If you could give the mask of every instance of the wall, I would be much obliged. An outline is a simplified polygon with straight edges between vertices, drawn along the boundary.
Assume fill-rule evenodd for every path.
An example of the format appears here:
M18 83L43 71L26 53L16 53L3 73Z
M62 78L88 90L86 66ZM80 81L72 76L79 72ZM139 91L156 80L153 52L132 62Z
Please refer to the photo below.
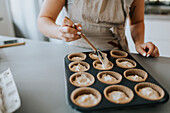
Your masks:
M14 31L12 23L11 14L10 16L10 11L9 7L8 0L0 0L0 35L13 36L14 36Z

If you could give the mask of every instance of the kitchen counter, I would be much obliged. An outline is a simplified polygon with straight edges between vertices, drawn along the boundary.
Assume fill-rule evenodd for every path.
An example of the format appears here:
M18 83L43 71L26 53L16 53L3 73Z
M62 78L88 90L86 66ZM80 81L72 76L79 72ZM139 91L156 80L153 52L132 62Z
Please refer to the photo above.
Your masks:
M74 52L92 51L90 50L69 46L65 44L54 44L46 42L42 42L36 41L26 40L26 45L17 46L5 48L0 48L0 73L1 73L8 68L10 68L12 72L15 81L20 95L22 104L20 108L15 113L73 113L78 112L70 107L66 102L64 72L64 57L68 54ZM163 57L155 58L145 58L140 55L132 54L132 56L152 75L170 94L170 58ZM147 113L145 112L152 113L169 113L170 109L170 100L166 103L161 105L147 107L115 110L113 109L105 110L105 112L110 113L118 113L116 112L123 113ZM99 111L93 111L97 113L102 113L103 110ZM5 37L0 36L0 39L5 38Z
M155 20L159 20L170 21L170 15L166 15L156 14L145 14L145 20L153 20L151 21Z

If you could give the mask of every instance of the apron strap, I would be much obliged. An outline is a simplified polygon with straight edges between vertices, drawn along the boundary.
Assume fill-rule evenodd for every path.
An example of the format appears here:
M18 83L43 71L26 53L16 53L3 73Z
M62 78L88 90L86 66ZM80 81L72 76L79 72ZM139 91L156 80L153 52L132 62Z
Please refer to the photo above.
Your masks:
M125 6L124 0L121 0L123 13L124 15L124 25L125 23L127 15L124 7L124 4Z

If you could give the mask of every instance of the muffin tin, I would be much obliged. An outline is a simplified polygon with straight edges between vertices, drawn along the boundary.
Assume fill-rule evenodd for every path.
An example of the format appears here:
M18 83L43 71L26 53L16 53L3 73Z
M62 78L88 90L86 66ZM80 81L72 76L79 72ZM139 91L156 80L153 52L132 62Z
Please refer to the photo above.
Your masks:
M146 82L152 83L158 86L163 89L165 95L158 100L149 100L145 99L138 95L135 91L135 86L138 88L140 86L136 86L139 83L144 83L142 82L137 82L129 80L124 76L124 72L129 69L120 67L116 64L116 60L119 58L114 58L110 55L110 51L102 51L108 54L107 55L108 58L113 64L114 65L112 69L106 70L99 70L93 67L93 64L94 60L89 57L89 54L93 52L84 52L82 53L86 54L86 59L82 61L85 62L89 64L89 70L85 71L85 72L89 73L94 76L95 80L95 82L90 86L87 87L89 88L93 88L100 92L101 96L101 100L100 103L95 106L91 107L82 107L73 102L71 95L75 90L79 89L79 87L72 85L70 81L70 76L74 74L76 72L71 71L69 68L69 67L72 62L73 65L73 61L70 61L68 58L68 54L65 58L65 77L67 85L66 89L67 93L68 101L71 107L78 110L83 111L90 111L103 109L114 108L114 109L123 108L136 107L154 105L159 104L167 102L169 98L169 94L168 93L152 76L137 62L130 54L126 52L128 54L126 58L132 60L136 62L135 67L130 69L141 69L147 73L147 77L145 81ZM130 102L128 103L119 104L109 101L106 96L105 98L104 91L107 87L115 86L117 85L124 86L132 90L132 91L134 95L132 95L132 100L128 101ZM98 80L97 76L100 72L104 72L105 71L113 71L119 73L122 77L122 78L120 83L112 84L107 84L102 82Z

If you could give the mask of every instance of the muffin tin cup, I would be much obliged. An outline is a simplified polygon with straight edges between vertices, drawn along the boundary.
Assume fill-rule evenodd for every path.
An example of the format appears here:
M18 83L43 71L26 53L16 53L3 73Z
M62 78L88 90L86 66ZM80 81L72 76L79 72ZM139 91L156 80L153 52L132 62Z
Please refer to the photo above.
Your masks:
M125 51L117 50L112 50L111 49L110 54L113 58L124 58L128 56L128 55Z
M124 72L124 77L129 80L135 82L142 82L146 81L146 80L148 76L147 72L143 71L145 70L137 69L129 69L125 71ZM127 77L131 75L139 75L137 76L142 77L142 80L134 80Z
M87 87L80 87L82 88L78 88L76 89L72 92L70 97L72 102L76 105L84 108L88 108L93 107L99 104L102 98L101 94L100 93L100 92L93 88ZM92 105L81 105L77 102L74 100L79 96L84 94L90 94L94 95L97 99L97 100L96 104Z
M135 61L127 58L118 58L117 60L116 58L116 63L119 67L124 68L135 68L137 64L136 63ZM133 64L133 66L131 67L124 66L120 63L123 61L127 61Z
M116 104L125 104L131 102L129 101L133 101L132 100L134 96L134 95L133 91L129 88L125 86L121 85L113 85L106 87L104 90L104 94L105 98L111 102L115 103ZM122 101L117 101L113 100L108 97L108 94L112 92L113 91L120 91L124 93L125 93L125 95L130 99Z
M112 71L101 71L103 72L99 72L97 75L97 79L101 82L107 84L115 84L120 83L122 79L122 75L116 72ZM112 82L108 82L103 80L102 79L103 74L108 74L113 77L117 79L117 80Z
M86 62L80 61L74 61L76 62L71 62L69 65L69 69L74 72L79 72L88 71L90 69L90 65ZM71 68L75 65L76 65L80 64L86 67L86 69L82 71L76 71Z
M71 61L81 61L86 59L86 54L80 52L78 53L73 53L68 55L68 59ZM83 59L71 59L74 57L81 57Z
M147 100L156 101L162 99L165 95L165 93L163 89L157 85L149 82L142 82L144 83L139 83L135 85L134 89L138 96L141 96L139 97L143 98ZM159 94L159 98L156 99L152 99L142 95L142 94L139 93L139 89L145 88L146 87L150 87L154 90Z
M92 74L85 72L79 72L72 74L70 77L70 83L75 86L80 87L86 87L92 85L95 81L95 79ZM89 78L91 82L91 83L84 85L86 84L82 85L78 84L74 83L74 82L76 78L77 77L83 74L84 74L88 77L86 78Z
M93 54L97 55L95 54L97 53L92 53L94 52L90 53L89 52L89 57L94 60L97 60L98 58L99 57L94 57Z
M114 64L110 61L109 62L110 67L104 69L102 68L98 68L96 67L96 63L101 63L100 60L95 60L93 63L93 67L98 70L109 70L113 68Z

